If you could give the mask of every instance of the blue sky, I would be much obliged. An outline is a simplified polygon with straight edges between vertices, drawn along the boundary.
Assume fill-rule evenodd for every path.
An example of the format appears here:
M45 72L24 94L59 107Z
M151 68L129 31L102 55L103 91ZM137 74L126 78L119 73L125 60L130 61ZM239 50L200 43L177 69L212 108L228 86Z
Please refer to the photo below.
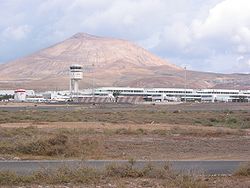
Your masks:
M7 62L16 58L28 55L40 49L45 48L69 37L78 32L84 32L95 35L106 36L125 39L132 41L149 50L155 54L176 64L182 66L186 66L190 69L196 70L229 73L237 72L244 73L250 73L250 0L0 0L0 63Z

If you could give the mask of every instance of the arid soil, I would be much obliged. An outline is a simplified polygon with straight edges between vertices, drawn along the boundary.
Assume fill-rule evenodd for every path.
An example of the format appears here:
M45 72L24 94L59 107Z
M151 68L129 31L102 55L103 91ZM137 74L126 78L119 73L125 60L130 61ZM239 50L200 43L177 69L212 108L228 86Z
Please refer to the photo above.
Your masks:
M250 107L248 103L238 103L196 104L192 103L173 105L146 105L98 104L94 106L90 104L82 105L53 105L43 104L9 103L0 105L0 156L4 159L17 157L23 159L78 158L91 159L145 159L154 160L154 159L177 160L250 160ZM44 147L50 149L47 151L37 151L33 146L40 148ZM60 152L54 153L51 151L59 149ZM54 142L59 143L59 145L53 145Z
M219 127L210 127L187 125L152 124L120 124L93 122L92 123L76 122L37 122L35 123L11 123L1 124L1 128L5 130L20 128L27 128L27 131L30 127L36 131L30 136L31 139L43 137L49 135L55 135L62 132L67 135L70 135L70 138L76 138L82 140L89 140L97 143L91 153L80 155L79 158L96 159L143 159L154 160L158 159L173 160L250 160L250 151L249 147L250 143L250 129L242 130ZM19 157L24 158L51 158L48 156L41 156L23 155L19 154ZM28 132L21 138L17 136L14 142L23 142L24 139L29 139ZM0 140L3 142L10 139L2 137ZM60 158L63 156L53 156Z
M34 188L143 188L147 187L158 188L167 188L169 187L174 188L178 188L182 185L178 186L171 186L168 181L170 180L162 180L151 178L107 178L98 183L90 184L77 184L67 183L63 185L30 185L27 187ZM199 179L200 183L199 183L192 185L185 185L182 187L199 188L249 188L250 184L250 178L248 177L201 177L195 179ZM5 187L24 188L28 186L0 186Z
M118 159L137 160L141 159L154 160L250 160L250 109L249 104L191 104L169 105L94 105L76 105L72 106L54 105L15 104L0 105L0 160L13 159L17 160L24 159ZM246 176L215 177L209 176L165 176L168 178L158 178L145 176L141 177L134 176L134 171L124 177L122 176L117 177L111 176L98 177L98 182L93 174L87 179L79 174L77 181L70 181L67 177L67 173L54 176L60 179L59 183L53 180L53 186L41 184L24 177L20 179L12 175L4 174L0 178L1 185L23 187L28 187L24 182L35 182L35 185L29 183L29 187L90 187L105 187L127 187L131 188L138 187L177 187L204 188L208 187L215 188L250 188L249 172ZM13 177L17 178L15 182L9 182ZM115 173L123 173L123 171L115 171ZM39 175L38 179L44 177Z

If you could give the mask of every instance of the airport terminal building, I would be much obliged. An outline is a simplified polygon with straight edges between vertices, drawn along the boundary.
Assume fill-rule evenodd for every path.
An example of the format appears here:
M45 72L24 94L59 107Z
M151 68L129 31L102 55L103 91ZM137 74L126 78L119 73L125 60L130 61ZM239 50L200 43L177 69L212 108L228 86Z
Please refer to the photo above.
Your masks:
M72 95L70 91L66 90L62 91L49 91L41 92L37 93L32 90L0 90L0 96L8 95L14 95L15 101L36 102L65 102L73 100L73 101L81 103L99 103L106 102L104 103L113 102L133 103L142 102L250 102L250 90L240 90L218 89L195 89L173 88L146 88L124 87L102 87L98 88L95 88L79 90L76 94ZM18 96L22 93L22 97Z
M107 96L115 93L119 96L141 96L146 101L157 101L162 102L164 101L169 102L174 101L178 102L182 101L193 102L197 101L198 102L250 102L250 90L237 90L215 89L194 89L172 88L140 88L120 87L103 87L95 89L95 96Z

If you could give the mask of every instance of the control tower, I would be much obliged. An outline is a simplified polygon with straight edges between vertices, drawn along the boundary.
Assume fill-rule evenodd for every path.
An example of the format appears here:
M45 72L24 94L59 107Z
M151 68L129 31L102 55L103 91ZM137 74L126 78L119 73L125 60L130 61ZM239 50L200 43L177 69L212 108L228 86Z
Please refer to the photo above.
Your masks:
M70 68L70 93L73 95L77 95L79 92L79 83L78 83L83 77L83 69L81 65L71 65Z

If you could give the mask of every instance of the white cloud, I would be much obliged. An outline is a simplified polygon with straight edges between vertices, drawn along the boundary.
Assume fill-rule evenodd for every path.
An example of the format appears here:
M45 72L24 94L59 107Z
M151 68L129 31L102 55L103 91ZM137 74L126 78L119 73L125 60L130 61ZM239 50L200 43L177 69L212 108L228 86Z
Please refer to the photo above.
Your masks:
M192 42L190 30L188 26L182 23L175 23L170 26L166 26L163 31L162 34L162 38L166 43L166 45L171 47L175 47L178 49L184 49L190 44L191 40Z
M25 41L22 45L26 47L19 49L20 54L24 55L62 40L78 32L84 32L99 35L121 38L137 42L158 55L180 65L186 65L194 69L221 72L231 72L235 71L246 72L250 72L250 68L247 63L250 58L250 0L137 0L74 0L70 1L66 0L28 0L24 1L18 0L2 0L0 3L0 35L1 39L0 48L0 61L5 61L11 58L12 51L16 46L20 45L20 41Z
M238 62L242 60L244 60L244 56L239 56L239 58L238 56L236 60L238 61Z
M247 55L250 53L250 0L226 0L218 3L213 7L207 10L207 16L203 16L199 18L199 14L190 19L189 23L181 22L174 22L171 24L166 26L162 33L160 49L165 49L165 51L175 51L171 53L173 56L180 55L183 63L185 60L190 63L190 59L197 63L197 57L200 61L200 64L204 64L205 70L228 72L240 71L241 72L249 72L250 68L245 61L237 61L236 57L242 54ZM198 67L199 70L202 66L193 64L192 67ZM200 55L202 55L204 59L200 60Z
M243 53L250 52L250 0L225 0L217 5L209 11L209 15L204 21L200 21L196 20L193 25L194 27L195 36L199 39L209 38L210 40L215 39L224 42L224 40L231 42L231 44L236 45L235 48L239 53Z
M151 49L157 47L155 46L159 45L160 41L160 35L161 33L159 32L157 32L151 35L147 38L140 41L138 41L138 43L141 47L142 46L147 49Z
M226 0L216 5L214 8L210 9L209 14L205 21L201 22L200 31L198 31L201 37L215 36L225 34L231 34L238 30L242 25L244 26L248 24L249 24L250 12L250 1L246 0Z
M19 26L10 26L5 29L2 31L2 35L5 39L12 40L16 40L18 41L26 38L31 31L31 27L28 25L21 25Z
M250 67L250 58L246 63L248 66L249 69Z

